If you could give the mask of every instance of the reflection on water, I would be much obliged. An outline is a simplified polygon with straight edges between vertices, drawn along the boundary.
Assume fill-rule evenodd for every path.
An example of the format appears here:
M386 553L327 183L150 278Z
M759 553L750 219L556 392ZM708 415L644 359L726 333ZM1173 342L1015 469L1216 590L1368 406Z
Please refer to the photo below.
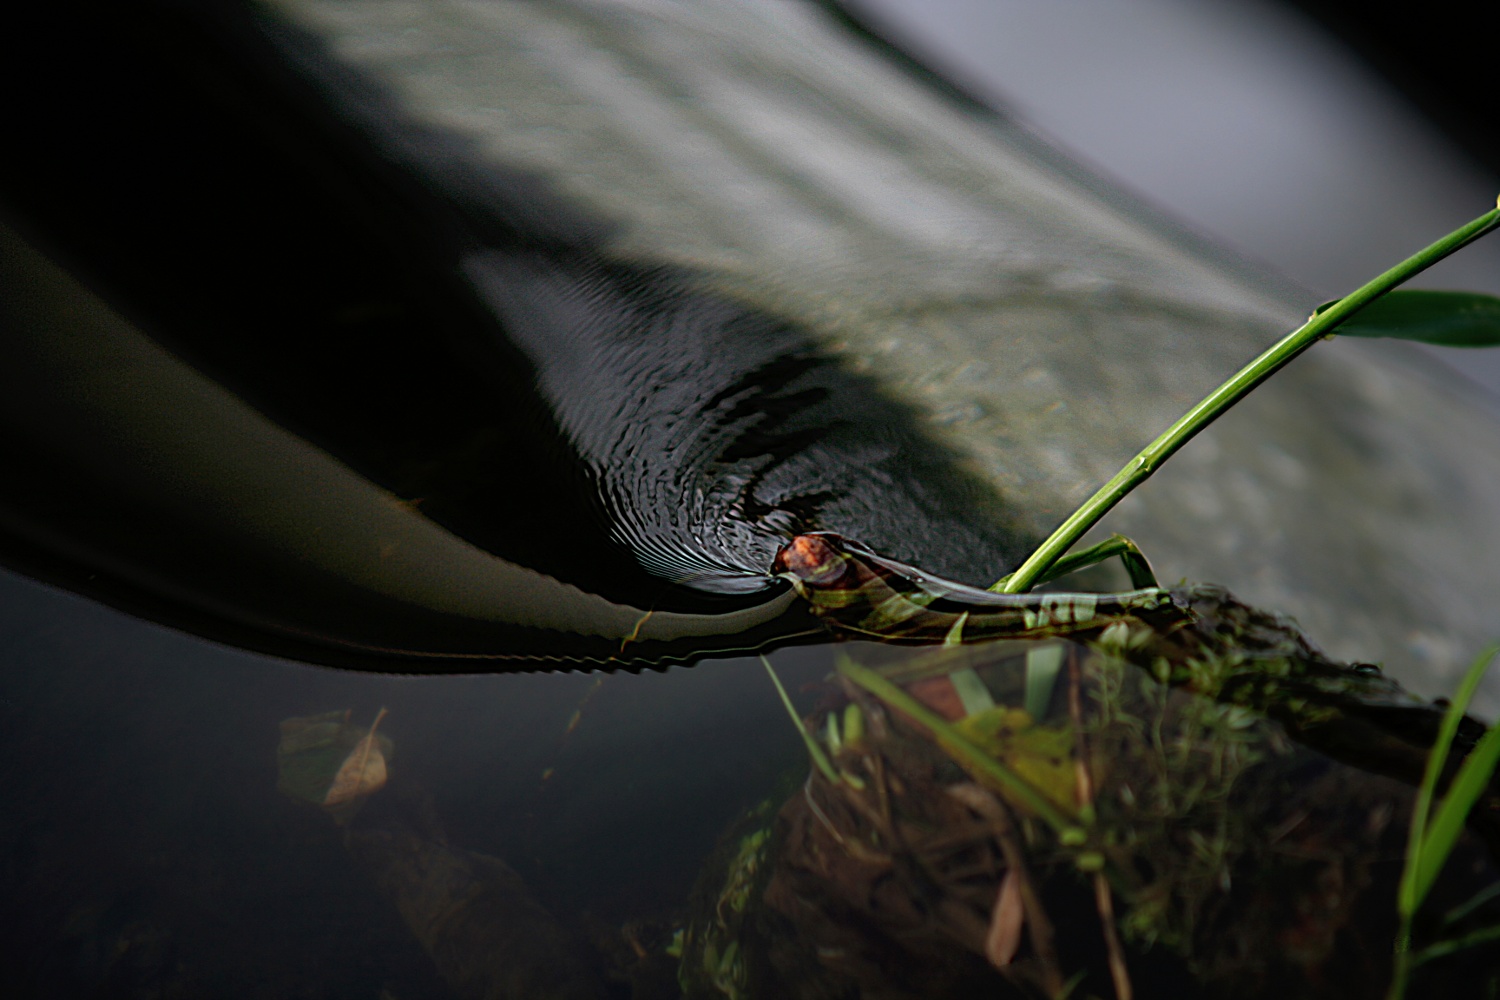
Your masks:
M94 135L70 113L31 107L20 120L27 152L0 190L19 205L15 229L0 223L0 281L31 294L0 300L7 363L0 365L0 460L32 489L0 495L0 560L30 574L211 638L301 660L373 670L533 669L537 660L646 665L750 648L806 630L765 572L782 541L801 530L841 530L953 576L979 579L1017 560L1024 546L1014 507L925 425L920 408L838 358L805 322L725 292L705 268L626 259L608 245L614 222L521 167L484 163L468 138L414 117L384 85L341 66L323 38L226 8L222 57L260 101L298 94L270 123L257 102L222 104L165 70L136 73L137 53L105 40L68 65L124 106L156 108L149 130L118 139L138 154L124 168L84 177ZM194 58L154 36L141 42L183 73L207 72ZM90 101L76 110L107 135L122 126ZM205 226L200 205L236 192L213 226ZM302 90L316 81L337 91L315 99Z

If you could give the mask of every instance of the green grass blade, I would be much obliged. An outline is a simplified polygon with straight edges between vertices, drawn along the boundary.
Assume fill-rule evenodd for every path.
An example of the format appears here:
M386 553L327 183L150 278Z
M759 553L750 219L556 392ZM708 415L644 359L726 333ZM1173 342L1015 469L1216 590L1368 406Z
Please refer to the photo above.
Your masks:
M832 783L837 784L841 780L830 759L807 728L798 714L778 676L766 656L761 654L760 658L774 685L786 710L792 719L816 767Z
M1412 971L1420 959L1411 952L1411 928L1414 917L1447 857L1472 801L1458 814L1457 827L1445 846L1430 838L1428 819L1435 791L1460 722L1483 676L1500 649L1500 643L1486 648L1470 667L1442 719L1413 808L1405 861L1397 897L1399 927L1395 941L1395 966L1387 1000L1404 1000ZM1449 797L1459 788L1463 775L1481 748L1477 746L1454 781ZM1494 752L1490 744L1500 745L1492 728L1480 742L1487 755ZM1438 836L1447 838L1447 824L1453 821L1441 815L1447 811L1447 802L1439 812L1444 824ZM1492 760L1480 784L1487 782L1494 765ZM1429 949L1420 960L1435 957ZM1475 764L1473 774L1478 775L1481 764Z
M1500 726L1488 730L1464 762L1437 810L1422 842L1415 885L1418 900L1425 898L1463 829L1470 811L1479 798L1488 788L1496 767L1500 762Z
M1443 916L1442 921L1444 925L1450 925L1458 923L1480 907L1500 896L1500 880L1490 884L1479 891L1468 900L1451 910Z
M938 715L880 674L845 657L836 666L840 674L930 732L941 748L974 776L988 781L1026 806L1061 835L1077 836L1081 832L1076 820L1069 816L1030 783L970 741Z
M1500 346L1500 297L1475 293L1425 290L1404 290L1391 292L1364 307L1335 328L1334 334L1348 337L1401 339L1448 347L1474 348Z
M1412 962L1413 968L1434 959L1500 939L1500 926L1491 926L1473 932L1460 938L1436 943L1414 954Z
M1414 805L1405 866L1398 895L1398 907L1403 916L1409 919L1421 905L1425 892L1418 893L1419 873L1435 860L1437 855L1427 856L1428 819L1436 787L1461 720L1490 663L1500 650L1500 645L1492 645L1480 654L1470 667L1441 722Z

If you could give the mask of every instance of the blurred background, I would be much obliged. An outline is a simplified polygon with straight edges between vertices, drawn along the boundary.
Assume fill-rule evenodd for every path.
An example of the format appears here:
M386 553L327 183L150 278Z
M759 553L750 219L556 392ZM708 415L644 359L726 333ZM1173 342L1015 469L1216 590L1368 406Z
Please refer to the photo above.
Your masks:
M870 29L936 70L969 94L1029 124L1046 139L1198 233L1272 267L1326 299L1345 293L1427 243L1487 209L1500 191L1500 133L1494 126L1496 85L1492 62L1475 50L1500 27L1495 6L1448 5L1381 15L1365 5L1309 0L1241 0L1208 4L1185 0L1058 0L924 0L852 0L845 7ZM1500 293L1500 243L1492 239L1446 261L1413 285ZM1493 352L1438 351L1439 358L1493 391L1500 392L1500 357Z

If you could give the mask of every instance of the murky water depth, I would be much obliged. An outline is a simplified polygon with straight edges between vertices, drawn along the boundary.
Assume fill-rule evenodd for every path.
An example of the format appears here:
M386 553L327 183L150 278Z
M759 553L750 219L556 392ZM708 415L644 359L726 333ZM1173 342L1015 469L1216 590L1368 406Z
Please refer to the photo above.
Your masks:
M786 649L773 660L834 768L813 765L757 660L725 660L659 674L398 677L301 666L214 646L8 576L0 625L0 762L0 985L8 996L179 997L678 997L773 997L797 987L852 997L1040 996L1076 972L1089 995L1109 996L1112 965L1090 880L1107 878L1134 995L1263 996L1273 981L1286 996L1333 997L1350 981L1372 996L1386 983L1412 786L1406 777L1431 712L1365 670L1340 683L1277 621L1203 590L1193 606L1211 635L1230 636L1230 659L1214 661L1215 639L1152 639L1195 654L1145 670L1089 644L1004 640L945 648L852 644ZM278 791L278 727L286 719L348 709L350 726L367 727L383 708L389 779L349 819ZM1492 919L1493 901L1474 890L1495 882L1489 798L1436 888L1419 935L1437 940ZM927 718L935 713L1053 803L1031 807L976 771ZM1435 963L1418 984L1477 985L1494 977L1491 948ZM891 679L906 694L861 690L849 657ZM1014 870L1041 902L1013 903L1016 928L1002 918ZM1321 678L1292 698L1276 686L1305 667ZM1057 824L1091 827L1072 843ZM1435 920L1474 904L1445 931ZM1033 667L1059 678L1038 689ZM1080 820L1078 795L1099 817Z
M365 726L382 705L391 712L381 729L394 741L390 785L370 802L371 822L439 824L453 849L501 857L518 871L543 903L571 925L609 925L683 906L699 866L730 821L769 790L803 753L758 661L736 659L663 674L610 675L588 701L578 727L565 739L566 726L597 678L579 674L402 678L306 667L228 650L137 621L18 578L6 577L0 625L0 917L4 923L0 992L10 996L379 997L451 996L394 906L344 851L342 830L319 810L276 793L277 725L284 718L346 707ZM798 650L777 659L789 684L826 672L826 651Z

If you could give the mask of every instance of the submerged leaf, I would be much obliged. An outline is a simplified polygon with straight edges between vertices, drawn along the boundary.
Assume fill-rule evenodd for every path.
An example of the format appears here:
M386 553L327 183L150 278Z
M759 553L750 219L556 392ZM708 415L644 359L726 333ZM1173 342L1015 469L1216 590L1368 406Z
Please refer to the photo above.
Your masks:
M1013 869L1007 871L1000 886L992 913L985 944L985 957L997 968L1004 968L1011 963L1019 949L1025 917L1019 877Z
M1420 290L1393 291L1361 309L1332 332L1340 336L1402 339L1449 347L1481 347L1500 346L1500 297L1475 293ZM1319 313L1334 303L1319 307Z
M278 747L278 790L289 796L331 810L340 821L347 819L358 804L384 786L387 780L387 759L394 747L387 737L376 734L376 728L387 713L382 708L369 729L349 724L349 711L286 719L280 724L281 738Z
M387 711L382 707L367 733L345 759L325 794L321 804L327 807L341 806L374 793L385 785L387 778L385 757L378 745L375 731Z

